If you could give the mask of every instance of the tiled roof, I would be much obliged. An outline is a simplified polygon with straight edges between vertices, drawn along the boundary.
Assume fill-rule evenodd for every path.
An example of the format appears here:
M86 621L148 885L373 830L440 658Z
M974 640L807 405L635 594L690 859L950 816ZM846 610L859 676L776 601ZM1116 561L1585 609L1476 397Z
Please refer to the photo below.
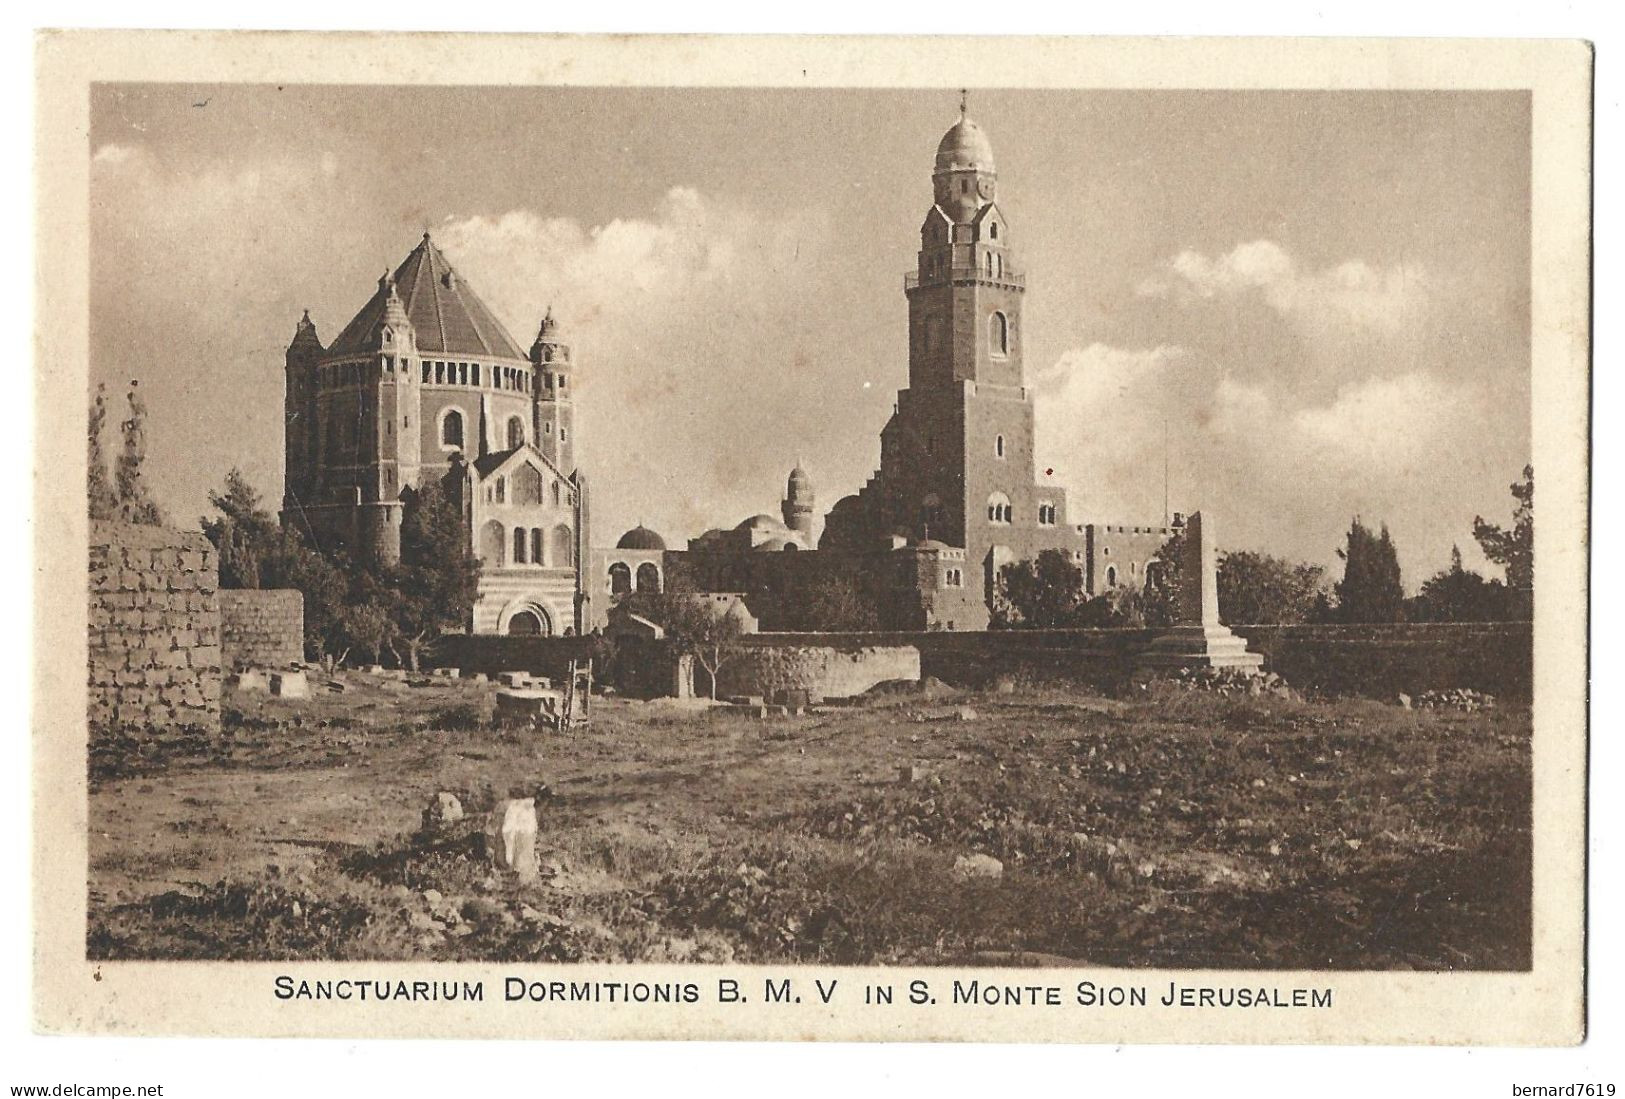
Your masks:
M466 280L455 272L427 233L394 273L393 280L414 330L418 349L421 353L503 358L523 361L528 358ZM388 291L382 285L333 343L328 354L352 354L369 350L372 334L385 307Z

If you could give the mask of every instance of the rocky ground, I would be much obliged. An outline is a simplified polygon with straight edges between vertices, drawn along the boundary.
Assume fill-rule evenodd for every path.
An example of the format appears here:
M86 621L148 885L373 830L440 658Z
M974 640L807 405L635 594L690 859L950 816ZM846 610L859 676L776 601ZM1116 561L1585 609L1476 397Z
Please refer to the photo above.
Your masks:
M1036 690L970 695L897 691L805 716L766 718L669 702L600 701L589 727L568 734L499 732L484 726L493 688L455 681L415 687L350 672L334 692L318 679L306 702L231 695L219 738L101 739L91 746L89 951L93 958L275 958L1003 963L1379 969L1523 969L1530 963L1530 718L1526 707L1440 698L1426 706L1167 687L1118 699ZM485 812L499 797L539 795L541 879L526 884L489 870L482 831ZM422 813L440 791L454 794L469 815L433 832L421 831Z

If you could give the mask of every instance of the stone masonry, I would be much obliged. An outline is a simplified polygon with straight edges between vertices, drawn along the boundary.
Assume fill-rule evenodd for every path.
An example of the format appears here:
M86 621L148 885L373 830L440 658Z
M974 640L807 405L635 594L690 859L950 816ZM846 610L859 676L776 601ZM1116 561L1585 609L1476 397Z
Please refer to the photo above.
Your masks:
M281 668L303 661L304 617L303 594L297 590L222 589L219 593L221 624L221 664L227 670L245 667Z
M220 719L221 671L221 625L215 548L199 533L110 522L91 522L89 551L88 716L92 727L153 730L177 727L218 727Z

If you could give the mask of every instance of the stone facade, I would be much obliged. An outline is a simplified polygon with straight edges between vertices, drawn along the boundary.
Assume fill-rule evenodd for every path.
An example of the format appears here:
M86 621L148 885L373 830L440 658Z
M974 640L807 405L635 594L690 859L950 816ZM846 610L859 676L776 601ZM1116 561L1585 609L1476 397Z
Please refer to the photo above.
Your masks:
M303 593L295 590L223 589L219 593L221 624L221 662L225 669L250 667L271 668L286 667L304 660L304 614Z
M575 465L575 365L570 347L549 311L528 353L523 351L426 234L398 268L380 279L377 290L329 347L324 347L307 311L286 353L285 493L282 522L304 528L319 545L386 562L398 560L403 512L416 489L436 480L463 510L470 548L484 566L470 628L479 633L561 634L581 632L594 620L590 593L582 584L590 547L586 478Z
M199 533L92 520L89 545L88 716L92 728L118 728L126 731L194 727L219 729L222 669L221 617L217 586L217 559L214 547Z

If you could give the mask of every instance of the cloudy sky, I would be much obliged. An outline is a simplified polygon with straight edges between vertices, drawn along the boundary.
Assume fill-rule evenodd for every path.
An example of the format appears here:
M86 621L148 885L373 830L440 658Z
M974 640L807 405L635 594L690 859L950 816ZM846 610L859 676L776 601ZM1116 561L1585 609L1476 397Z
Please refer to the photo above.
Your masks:
M823 508L858 488L878 464L878 435L907 372L903 272L913 264L937 139L956 116L958 92L98 86L92 104L91 377L116 392L136 377L149 397L152 480L175 521L190 525L232 464L280 500L283 351L305 307L330 341L427 228L525 347L549 303L570 329L581 367L579 457L593 481L595 538L604 544L641 519L675 541L775 506L798 457L813 475ZM1003 205L1026 273L1027 377L1038 393L1038 460L1070 487L1073 521L1160 521L1165 438L1173 509L1214 513L1224 544L1329 564L1353 514L1391 527L1409 588L1446 564L1452 542L1473 562L1472 516L1508 517L1511 484L1529 457L1529 112L1522 93L1037 92L972 89L971 112L994 142Z

